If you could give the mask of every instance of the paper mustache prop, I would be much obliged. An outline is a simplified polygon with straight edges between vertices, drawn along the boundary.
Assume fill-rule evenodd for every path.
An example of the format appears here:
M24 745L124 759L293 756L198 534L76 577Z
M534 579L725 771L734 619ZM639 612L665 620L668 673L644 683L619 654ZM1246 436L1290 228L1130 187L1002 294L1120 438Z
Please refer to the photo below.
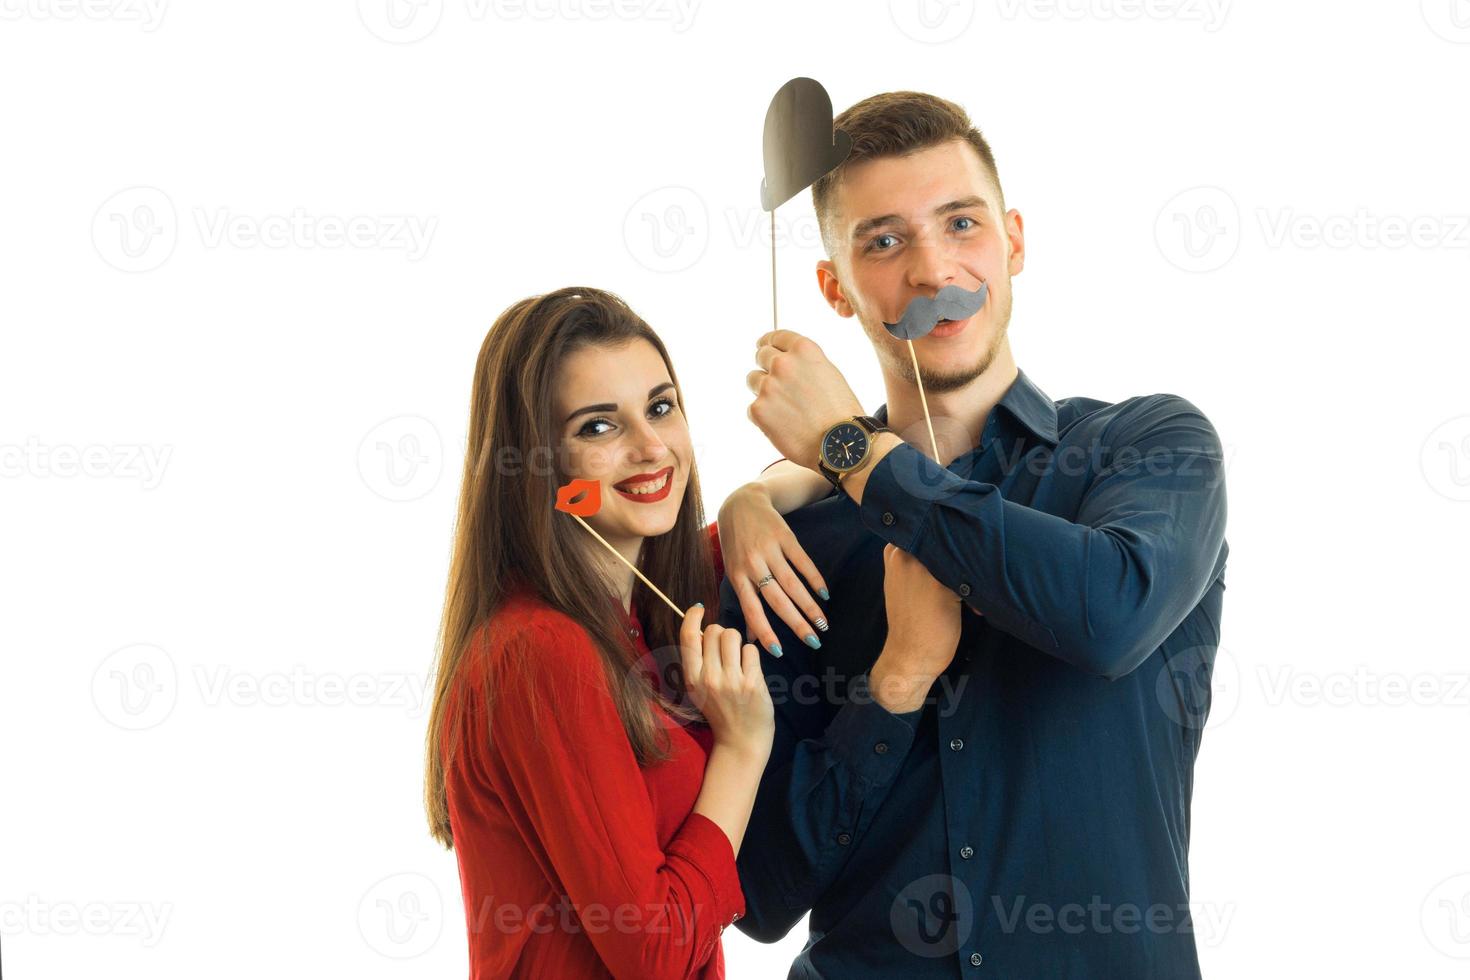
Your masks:
M675 604L640 571L588 524L583 518L595 515L600 509L601 500L600 481L575 479L557 490L555 509L570 515L613 555L625 565L682 619L686 613Z
M764 178L760 187L761 207L771 213L772 329L777 327L775 209L843 163L851 149L851 138L843 131L834 129L831 99L821 84L811 78L797 77L785 82L770 101L764 121L763 142Z
M954 285L944 286L933 298L919 296L910 301L897 323L884 323L885 328L894 337L905 340L910 354L935 461L942 464L923 385L921 373L913 341L930 333L941 320L963 320L979 311L986 301L988 286L984 282L973 292Z
M982 308L988 295L988 285L982 282L979 288L972 292L955 285L944 286L933 298L919 296L910 301L897 323L883 323L890 334L899 339L910 340L918 339L929 334L941 320L962 320L971 316Z

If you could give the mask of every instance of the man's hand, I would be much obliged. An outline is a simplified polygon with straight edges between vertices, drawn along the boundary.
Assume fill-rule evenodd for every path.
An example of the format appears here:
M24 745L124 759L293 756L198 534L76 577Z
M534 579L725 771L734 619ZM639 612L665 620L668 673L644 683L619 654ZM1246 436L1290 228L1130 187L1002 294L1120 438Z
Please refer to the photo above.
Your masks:
M786 458L815 470L819 461L820 441L827 429L843 419L864 414L863 407L843 377L814 341L788 329L765 333L757 342L756 362L759 367L747 375L747 385L756 397L747 410L748 416Z

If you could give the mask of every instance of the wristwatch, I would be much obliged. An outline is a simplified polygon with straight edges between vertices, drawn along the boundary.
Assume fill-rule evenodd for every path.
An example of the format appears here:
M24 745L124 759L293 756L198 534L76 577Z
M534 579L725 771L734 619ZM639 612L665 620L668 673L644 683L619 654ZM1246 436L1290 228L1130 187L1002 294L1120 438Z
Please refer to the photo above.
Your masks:
M822 437L819 455L819 470L836 488L841 489L841 477L860 467L868 456L872 443L872 437L881 432L890 431L877 419L870 416L856 416L841 421L830 427Z

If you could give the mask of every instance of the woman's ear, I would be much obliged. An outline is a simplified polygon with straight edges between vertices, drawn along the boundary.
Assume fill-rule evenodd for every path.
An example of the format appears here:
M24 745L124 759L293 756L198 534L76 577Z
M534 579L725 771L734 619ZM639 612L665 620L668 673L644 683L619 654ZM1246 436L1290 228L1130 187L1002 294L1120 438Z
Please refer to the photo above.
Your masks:
M819 289L830 307L842 317L852 317L855 311L843 296L835 265L832 261L823 259L817 263L816 271Z

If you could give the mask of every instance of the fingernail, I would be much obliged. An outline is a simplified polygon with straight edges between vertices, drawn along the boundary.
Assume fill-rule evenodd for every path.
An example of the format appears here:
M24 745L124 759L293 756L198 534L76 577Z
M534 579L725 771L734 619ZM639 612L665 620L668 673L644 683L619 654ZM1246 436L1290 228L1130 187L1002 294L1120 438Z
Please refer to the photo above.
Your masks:
M826 588L822 588L818 590L819 596L824 600L829 600L830 598L829 592Z
M770 645L769 652L774 656L780 658L783 654L781 644L774 640Z
M697 607L701 607L701 608L705 605L701 602L697 602L693 604L693 605Z
M807 645L814 649L820 648L821 644L819 639L813 634L808 634L803 638Z
M827 621L822 617L816 617L813 624L819 631L826 632L829 628Z

